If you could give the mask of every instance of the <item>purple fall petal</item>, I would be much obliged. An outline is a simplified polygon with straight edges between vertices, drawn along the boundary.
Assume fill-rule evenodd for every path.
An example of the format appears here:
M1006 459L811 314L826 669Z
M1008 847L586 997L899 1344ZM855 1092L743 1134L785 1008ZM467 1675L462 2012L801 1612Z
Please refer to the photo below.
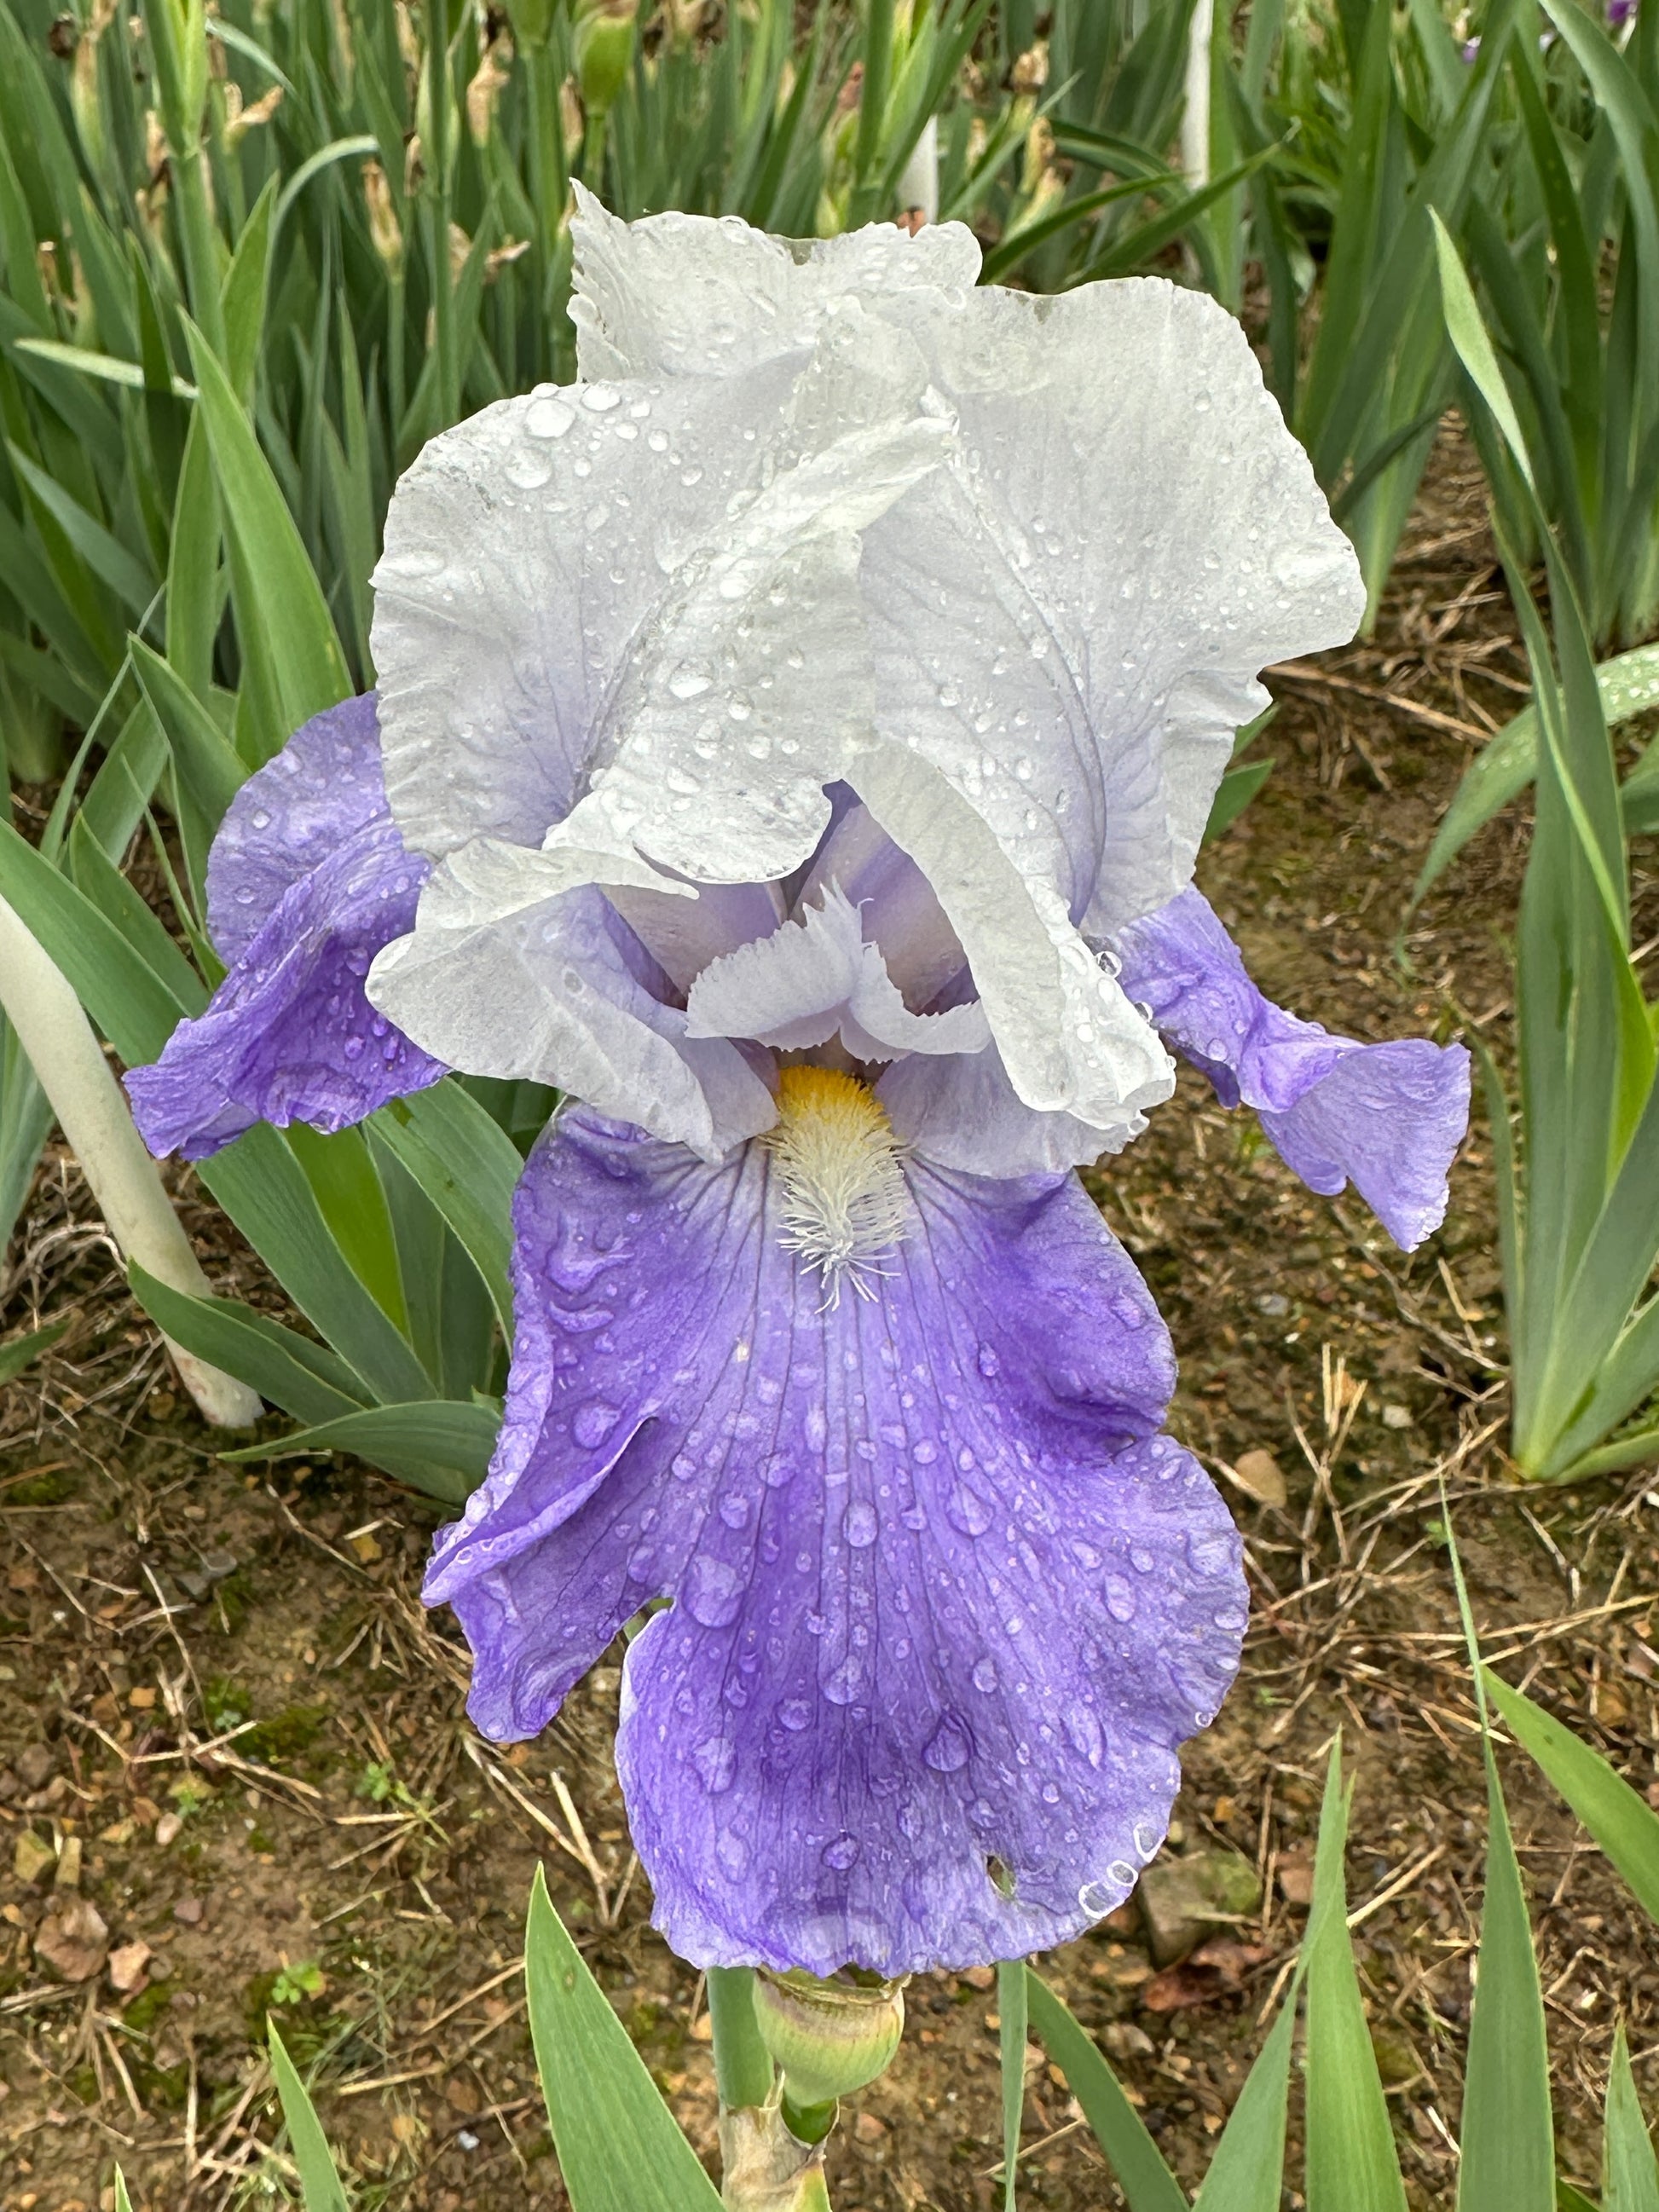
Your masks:
M262 1119L283 1126L297 1118L326 1132L361 1120L392 1098L428 1085L447 1071L368 1006L362 981L380 946L409 931L429 863L408 853L386 810L372 693L314 717L240 791L216 837L208 867L209 930L230 970L202 1017L180 1022L156 1064L130 1071L126 1079L137 1126L152 1152L200 1158L216 1152Z
M1420 1038L1364 1045L1300 1019L1267 1000L1250 980L1236 945L1200 893L1190 889L1123 930L1118 940L1121 985L1130 998L1148 1006L1159 1030L1209 1078L1224 1105L1249 1104L1287 1164L1315 1190L1334 1196L1351 1180L1401 1248L1411 1249L1437 1227L1446 1211L1449 1167L1468 1126L1470 1057L1462 1045L1439 1047Z
M1176 1746L1211 1717L1235 1670L1247 1602L1231 1516L1192 1458L1158 1432L1174 1378L1170 1341L1142 1281L1072 1176L997 1183L911 1164L912 1223L874 1297L824 1307L823 1285L778 1243L775 1176L766 1146L748 1145L717 1167L635 1130L571 1112L540 1141L515 1201L518 1332L505 1425L489 1480L437 1545L425 1595L455 1606L477 1657L471 1714L495 1737L532 1735L623 1623L657 1595L673 1598L629 1647L617 1759L663 1933L693 1963L799 1966L824 1974L849 1960L887 1974L1022 1954L1068 1939L1120 1901L1161 1839L1178 1779Z

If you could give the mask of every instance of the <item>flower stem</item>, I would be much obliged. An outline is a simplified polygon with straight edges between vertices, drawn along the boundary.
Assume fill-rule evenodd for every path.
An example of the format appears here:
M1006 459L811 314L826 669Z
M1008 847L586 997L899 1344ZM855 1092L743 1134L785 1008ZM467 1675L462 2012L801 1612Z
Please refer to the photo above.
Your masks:
M85 1174L88 1185L119 1251L170 1287L196 1297L212 1293L73 988L14 908L0 897L0 1002ZM220 1426L248 1427L260 1417L261 1401L248 1387L169 1341L167 1345L184 1383L207 1421Z
M759 2032L753 2008L753 1969L712 1967L707 1972L706 1992L712 2027L717 2081L721 2106L734 2108L764 2106L773 2092L774 2066Z
M720 2128L723 2168L722 2202L734 2212L830 2212L819 2143L804 2142L793 2134L783 2117L774 2067L757 2021L753 1999L754 1973L750 1968L710 1968L705 1981L720 2106Z

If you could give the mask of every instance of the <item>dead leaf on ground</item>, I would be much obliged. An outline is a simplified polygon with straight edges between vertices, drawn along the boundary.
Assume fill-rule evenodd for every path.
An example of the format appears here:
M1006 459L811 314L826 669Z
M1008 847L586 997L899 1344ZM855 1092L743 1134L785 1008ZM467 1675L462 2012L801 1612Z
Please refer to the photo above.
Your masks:
M1264 1947L1241 1943L1227 1937L1217 1937L1200 1946L1188 1960L1152 1978L1142 1992L1140 2002L1145 2008L1154 2013L1167 2013L1206 2003L1240 1990L1248 1974L1270 1955Z
M33 1942L36 1954L68 1982L83 1982L96 1975L103 1966L108 1951L108 1929L102 1917L90 1900L71 1894L44 1920Z
M144 1977L144 1969L153 1955L150 1947L140 1938L115 1948L109 1955L108 1965L109 1978L115 1991L125 1995L133 1993Z
M1286 1504L1287 1492L1285 1476L1272 1452L1258 1448L1243 1452L1231 1469L1237 1486L1258 1502L1269 1506L1282 1507Z
M1312 1854L1305 1850L1283 1855L1277 1864L1277 1879L1280 1891L1286 1902L1293 1906L1306 1907L1310 1902L1313 1890L1314 1868Z

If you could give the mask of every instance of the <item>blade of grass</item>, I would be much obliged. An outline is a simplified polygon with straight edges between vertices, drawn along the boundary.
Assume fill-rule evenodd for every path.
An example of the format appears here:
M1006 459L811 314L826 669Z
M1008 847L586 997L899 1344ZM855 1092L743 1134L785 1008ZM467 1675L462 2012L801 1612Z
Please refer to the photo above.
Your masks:
M1599 1753L1522 1692L1483 1666L1481 1681L1517 1742L1525 1749L1616 1868L1650 1918L1659 1924L1659 1816Z
M1458 2212L1554 2212L1554 2149L1546 2021L1527 1904L1492 1741L1482 1662L1461 1560L1443 1496L1442 1509L1459 1610L1467 1641L1480 1715L1488 1791L1489 1838L1480 1941L1466 2069L1456 2203Z
M1603 2212L1659 2212L1659 2167L1636 2089L1623 2021L1616 2026L1606 2104L1603 2160Z
M1003 2127L1004 2174L1003 2197L1004 2212L1016 2212L1018 2153L1024 2109L1025 2055L1028 2025L1027 1970L1023 1959L998 1963L999 2031Z
M1332 1747L1316 1845L1314 1887L1306 1953L1306 2196L1308 2212L1405 2212L1407 2201L1389 2118L1361 1994L1347 1922L1344 1860L1351 1796L1342 1786L1340 1731Z
M307 2090L293 2064L273 2019L267 2019L270 2063L289 2136L295 2164L299 2172L305 2212L350 2212L350 2207L321 2125Z
M623 2024L558 1918L539 1866L533 1881L526 1941L525 1965L532 2040L560 2170L574 2212L718 2212L720 2198L666 2106Z

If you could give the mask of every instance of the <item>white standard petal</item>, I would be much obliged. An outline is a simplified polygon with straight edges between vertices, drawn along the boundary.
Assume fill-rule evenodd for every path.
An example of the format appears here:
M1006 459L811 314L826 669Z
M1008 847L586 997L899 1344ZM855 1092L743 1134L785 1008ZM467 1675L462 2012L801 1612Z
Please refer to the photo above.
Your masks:
M1158 279L1134 279L1042 299L984 288L951 313L917 301L890 310L915 337L959 419L953 462L868 534L862 571L875 646L880 721L967 793L1021 862L1052 882L1091 939L1163 902L1185 884L1235 729L1266 704L1256 672L1276 660L1346 640L1364 612L1358 565L1268 393L1242 329L1212 301Z
M578 331L578 367L584 379L670 375L726 376L813 341L834 301L851 296L878 307L921 294L958 301L978 281L981 251L971 231L961 224L927 225L914 237L893 224L875 224L827 240L793 241L769 236L734 217L714 218L669 212L629 224L611 215L585 186L576 184L571 317Z
M533 847L582 799L588 817L556 832L584 849L643 844L678 872L729 883L780 875L810 852L828 817L822 787L870 736L871 684L856 589L859 533L945 456L952 430L913 342L844 304L830 317L817 347L727 380L683 380L662 388L609 384L501 403L431 442L399 485L388 517L374 633L388 799L407 843L434 859L483 836Z
M858 575L861 533L947 457L953 426L935 399L915 343L846 302L833 313L795 382L773 471L754 495L709 517L709 540L686 561L635 637L605 712L589 791L545 843L632 845L677 875L708 882L742 883L782 878L811 855L830 818L824 787L842 780L873 739L872 691ZM733 382L697 389L733 395Z
M717 960L693 984L687 1001L688 1036L751 1038L781 1050L805 1049L838 1036L855 1059L886 1060L902 1054L972 1054L986 1048L990 1032L978 1005L964 1005L933 1016L912 1012L892 981L878 945L865 939L859 910L842 894L830 889L819 906L809 906L772 933Z

